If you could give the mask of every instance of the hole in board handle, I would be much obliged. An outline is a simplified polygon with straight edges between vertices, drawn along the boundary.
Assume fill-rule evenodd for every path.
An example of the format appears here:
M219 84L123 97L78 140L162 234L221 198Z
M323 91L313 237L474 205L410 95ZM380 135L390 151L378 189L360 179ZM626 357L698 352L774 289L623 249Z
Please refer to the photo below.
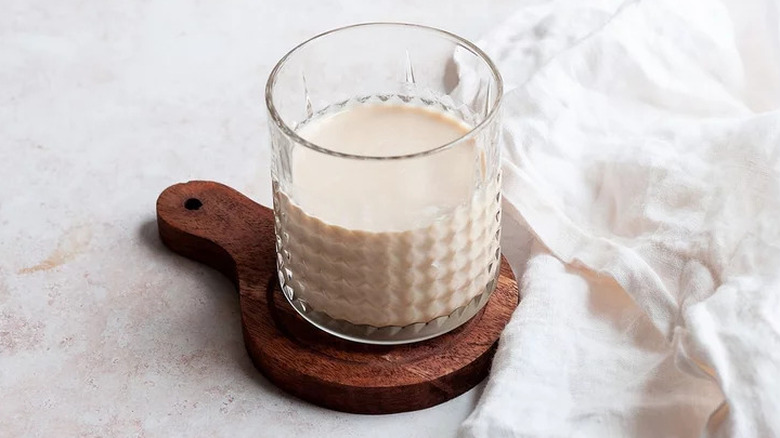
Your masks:
M184 206L187 210L198 210L202 207L202 203L199 199L195 198L190 198L185 201Z

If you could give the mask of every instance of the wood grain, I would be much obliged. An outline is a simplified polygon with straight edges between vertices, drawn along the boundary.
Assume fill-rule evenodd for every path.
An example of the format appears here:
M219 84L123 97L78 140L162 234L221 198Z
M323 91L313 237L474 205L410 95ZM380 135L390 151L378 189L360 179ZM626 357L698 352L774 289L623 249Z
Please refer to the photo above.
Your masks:
M485 308L467 323L452 332L424 342L397 346L366 345L343 340L323 332L302 319L288 303L278 288L276 278L273 212L226 186L215 182L194 181L170 186L157 199L157 216L160 236L165 245L175 252L217 269L233 281L239 292L245 345L254 364L268 379L284 390L300 398L327 408L354 413L373 414L395 413L426 408L456 397L474 386L487 376L499 336L517 304L519 297L517 284L509 266L503 258L498 285Z

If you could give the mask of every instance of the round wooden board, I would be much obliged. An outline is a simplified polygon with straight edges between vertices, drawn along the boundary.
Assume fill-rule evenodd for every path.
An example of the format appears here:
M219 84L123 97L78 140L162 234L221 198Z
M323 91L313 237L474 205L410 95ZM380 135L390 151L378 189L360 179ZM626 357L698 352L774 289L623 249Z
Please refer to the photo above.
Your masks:
M507 262L503 257L498 285L485 308L463 326L437 338L413 344L390 346L360 344L339 339L316 328L301 318L287 302L277 286L275 267L275 252L272 210L258 204L227 186L215 182L194 181L170 186L157 199L157 217L160 236L165 245L175 252L213 267L228 276L236 285L239 291L245 345L256 367L278 387L300 398L327 408L353 413L374 414L394 413L422 409L447 401L470 389L487 376L499 336L519 301L518 286Z

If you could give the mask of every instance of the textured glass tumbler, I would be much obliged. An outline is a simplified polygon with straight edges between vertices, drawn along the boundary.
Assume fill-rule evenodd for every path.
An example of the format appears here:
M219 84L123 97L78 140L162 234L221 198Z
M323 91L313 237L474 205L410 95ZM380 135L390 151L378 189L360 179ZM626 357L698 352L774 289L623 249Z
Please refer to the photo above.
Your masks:
M395 344L419 341L441 335L465 323L486 304L497 283L500 261L500 210L499 107L504 85L491 60L477 46L451 33L422 26L397 23L369 23L340 28L311 38L284 56L272 71L265 90L270 125L277 264L281 291L301 316L319 328L340 337L364 343ZM370 151L341 148L337 138L347 138L373 126L342 115L363 108L363 118L388 113L401 120L419 117L421 150L407 147L418 140L416 131L382 132L376 140L383 147ZM341 123L330 135L336 143L326 144L313 141L306 128L323 122ZM442 144L424 144L424 132L457 126L459 135Z

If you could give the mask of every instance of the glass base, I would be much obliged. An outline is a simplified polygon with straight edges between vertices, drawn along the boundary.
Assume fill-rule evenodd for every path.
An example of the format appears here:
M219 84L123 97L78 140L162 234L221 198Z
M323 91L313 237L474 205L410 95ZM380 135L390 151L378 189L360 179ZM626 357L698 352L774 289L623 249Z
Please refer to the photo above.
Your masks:
M313 309L307 304L297 299L294 295L283 292L284 296L301 317L323 331L343 339L360 343L384 345L394 345L418 342L426 340L442 335L459 327L476 315L487 303L496 287L500 270L499 265L495 271L495 275L487 284L484 291L473 298L465 305L456 309L448 315L439 317L427 322L420 322L404 326L392 326L376 327L368 325L357 325L345 320L332 318L323 312ZM283 276L280 274L281 290L285 291Z

